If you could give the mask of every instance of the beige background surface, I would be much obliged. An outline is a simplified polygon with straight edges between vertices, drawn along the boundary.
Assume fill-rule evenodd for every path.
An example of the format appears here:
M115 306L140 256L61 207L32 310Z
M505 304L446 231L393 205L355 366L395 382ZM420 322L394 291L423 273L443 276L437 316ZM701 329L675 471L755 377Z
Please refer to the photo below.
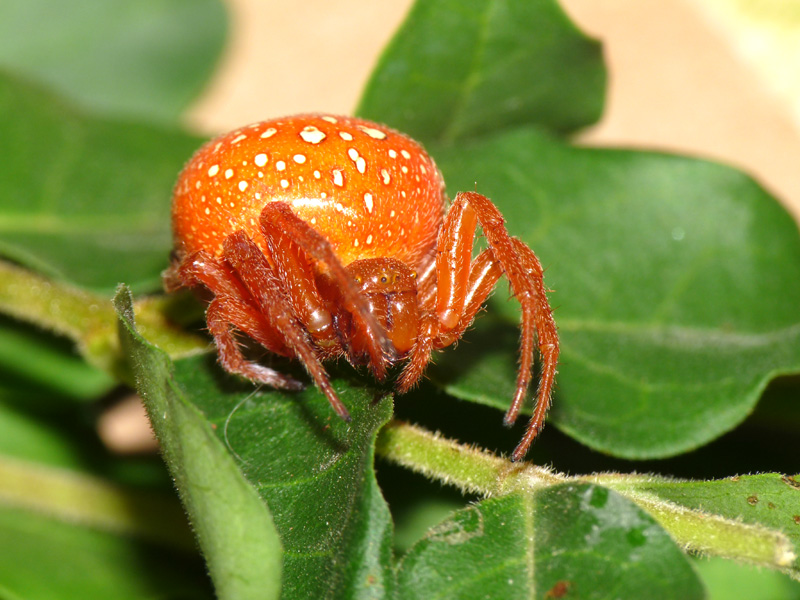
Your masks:
M711 158L741 167L756 176L800 218L800 26L797 0L759 0L757 9L764 19L742 19L744 0L563 0L562 5L583 30L603 41L612 77L604 120L582 138L583 143L659 148ZM297 0L228 0L234 24L228 49L210 89L189 114L191 123L206 133L222 131L253 120L311 110L351 113L375 60L411 5L411 0ZM779 27L764 25L768 16L783 24Z

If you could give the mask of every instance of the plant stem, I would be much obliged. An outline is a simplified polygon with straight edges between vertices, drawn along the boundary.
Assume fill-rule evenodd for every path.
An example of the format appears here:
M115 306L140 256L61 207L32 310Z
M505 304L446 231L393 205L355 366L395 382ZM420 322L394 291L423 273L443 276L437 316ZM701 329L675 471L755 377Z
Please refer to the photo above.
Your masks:
M110 299L63 282L51 280L7 262L0 261L0 312L73 340L82 356L92 365L125 381L129 378L126 371L117 336L118 319ZM166 315L171 299L163 297L141 298L135 305L137 322L143 335L150 341L164 350L174 358L205 350L209 344L202 338L185 332L171 324Z
M96 477L3 456L0 460L0 504L46 514L54 518L124 535L132 535L184 550L194 551L196 546L181 507L174 496L126 489Z
M513 463L486 451L459 443L410 424L392 421L379 433L376 449L378 456L431 478L456 487L465 492L490 496L516 493L530 494L547 487L566 482L599 484L612 489L630 500L647 512L687 551L739 560L762 566L787 570L795 559L793 548L786 535L779 531L691 508L663 499L651 492L644 492L640 488L665 479L652 476L630 475L611 473L571 477L556 473L547 468L527 463Z

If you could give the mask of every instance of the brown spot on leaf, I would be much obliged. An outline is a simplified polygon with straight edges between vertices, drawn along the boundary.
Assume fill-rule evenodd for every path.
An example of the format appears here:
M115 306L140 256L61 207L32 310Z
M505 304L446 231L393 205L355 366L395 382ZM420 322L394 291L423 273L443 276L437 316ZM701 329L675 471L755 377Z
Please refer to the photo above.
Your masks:
M567 595L574 584L573 582L564 580L556 582L556 584L545 594L545 598L554 598L556 599L563 598Z

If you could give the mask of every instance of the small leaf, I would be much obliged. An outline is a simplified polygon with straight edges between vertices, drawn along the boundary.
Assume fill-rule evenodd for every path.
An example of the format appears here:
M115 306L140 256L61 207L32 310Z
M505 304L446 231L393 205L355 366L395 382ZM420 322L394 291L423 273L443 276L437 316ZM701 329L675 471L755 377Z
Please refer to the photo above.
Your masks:
M254 488L247 481L200 411L188 401L173 379L172 366L166 354L146 342L135 330L132 301L128 290L122 287L114 300L121 319L120 333L123 346L127 350L154 429L162 445L165 457L200 543L219 597L224 598L254 599L277 598L280 591L281 545L270 514Z
M555 1L547 0L423 0L415 4L403 25L385 51L368 84L357 112L362 116L390 124L424 143L454 141L524 124L538 124L557 132L568 132L589 125L599 118L603 102L605 78L599 44L583 36L567 18Z
M160 286L159 275L166 265L171 247L170 222L170 197L177 171L200 143L199 139L171 130L129 122L92 119L66 104L61 100L0 73L0 136L7 147L15 149L0 161L0 195L3 199L3 211L0 217L0 254L55 278L64 279L84 287L108 293L121 281L128 281L136 289L156 289Z
M592 598L633 598L646 597L687 600L704 597L702 587L687 560L670 538L650 517L628 501L604 487L585 484L562 484L527 494L519 492L485 500L455 513L433 529L411 549L401 563L398 576L401 598L496 598L500 599L569 597Z
M752 410L766 384L778 374L800 372L800 237L789 215L749 178L731 169L703 161L649 153L573 148L531 130L519 131L435 152L452 191L476 187L499 205L511 231L532 246L543 263L563 347L552 418L557 425L588 446L619 456L639 458L668 456L700 446L738 425ZM516 304L501 292L491 306L509 325L488 322L474 342L442 354L441 368L431 372L454 395L506 409L516 368Z
M0 66L47 85L90 111L131 115L164 121L173 121L197 94L208 78L222 47L226 26L225 12L218 0L106 0L100 3L63 3L51 0L4 0L0 6Z

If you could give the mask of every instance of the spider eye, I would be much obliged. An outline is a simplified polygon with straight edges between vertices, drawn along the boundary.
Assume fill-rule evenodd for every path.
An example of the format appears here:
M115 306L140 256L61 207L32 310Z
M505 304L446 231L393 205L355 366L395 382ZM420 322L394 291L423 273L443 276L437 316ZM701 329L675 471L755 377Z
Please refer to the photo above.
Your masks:
M388 283L388 279L386 275L382 275L384 276L381 276L380 281L383 285L384 284Z

